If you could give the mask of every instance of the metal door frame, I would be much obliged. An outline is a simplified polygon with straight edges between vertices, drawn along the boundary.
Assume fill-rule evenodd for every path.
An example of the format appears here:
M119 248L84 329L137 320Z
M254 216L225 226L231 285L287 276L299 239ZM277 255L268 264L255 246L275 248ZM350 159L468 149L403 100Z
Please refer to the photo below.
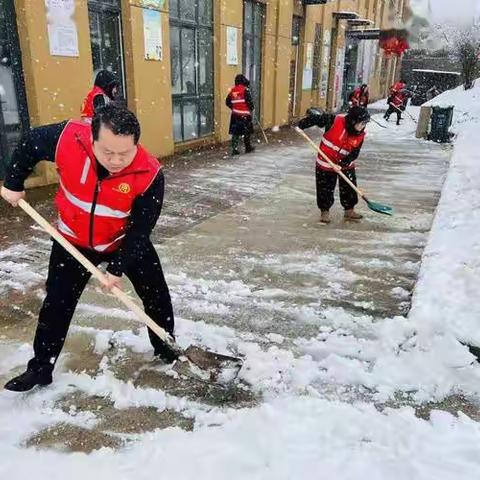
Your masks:
M18 33L17 23L14 0L0 0L0 8L4 9L6 21L6 30L8 43L10 47L11 61L11 66L16 97L18 107L19 121L21 132L28 130L30 125L24 75L23 72L22 58ZM5 126L0 103L0 155L2 159L8 157L8 146L5 131ZM4 163L0 158L0 179L3 178Z
M100 0L88 0L87 4L90 22L90 11L97 14L101 14L105 13L117 16L119 33L120 55L120 60L121 76L120 80L122 85L122 92L125 99L127 99L126 79L125 60L124 56L123 33L122 11L121 6L121 0L118 0L117 5L108 4L104 3ZM104 33L102 29L101 34ZM93 57L92 59L92 65L93 63Z
M262 2L258 2L254 0L244 0L243 5L243 29L242 52L242 68L243 72L251 82L250 67L246 65L246 44L245 39L248 38L252 40L252 47L257 39L259 40L260 54L260 65L258 65L258 80L255 85L257 89L256 92L258 95L258 105L255 105L257 119L260 120L261 116L262 93L261 84L262 86L263 68L264 42L265 34L264 36L265 27L266 5ZM246 33L245 24L245 19L246 17L245 12L247 3L248 4L252 5L252 17L253 23L252 27L253 33ZM260 31L258 34L255 30L255 8L260 8L263 10L262 15L262 23L260 27ZM253 47L253 52L256 50Z

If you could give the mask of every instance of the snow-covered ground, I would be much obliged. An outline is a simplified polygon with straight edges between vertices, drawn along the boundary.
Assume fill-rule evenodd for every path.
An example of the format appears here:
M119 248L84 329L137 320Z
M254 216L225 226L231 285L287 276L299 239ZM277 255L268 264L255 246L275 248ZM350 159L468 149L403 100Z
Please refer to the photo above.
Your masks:
M477 80L473 89L465 91L462 86L450 91L445 92L424 105L429 106L454 106L454 115L452 129L457 135L448 178L445 183L429 242L425 252L418 282L413 300L411 319L421 325L422 333L429 338L439 334L446 336L451 335L473 345L480 347L480 235L480 152L478 148L478 137L480 126L480 80Z
M472 328L461 334L473 336L479 297L465 299L478 283L478 216L474 189L479 188L469 123L461 125L462 114L455 121L459 134L431 236L428 232L449 149L414 138L415 123L407 117L398 129L391 120L385 129L372 123L362 158L368 159L368 167L359 167L359 178L380 202L395 202L396 215L391 219L368 213L360 226L344 226L335 215L333 226L319 226L312 188L312 154L305 146L275 145L246 160L193 172L188 183L175 183L175 189L190 189L187 219L167 203L166 227L187 222L209 203L208 192L212 187L223 200L234 197L243 201L191 229L168 239L159 248L178 315L178 343L198 343L218 351L234 351L246 357L240 380L258 399L246 406L214 404L157 386L145 373L149 344L145 332L136 330L129 315L91 289L82 300L72 333L75 342L69 355L78 354L85 364L70 369L66 353L53 386L30 394L0 393L0 478L54 480L96 478L121 480L158 478L193 479L301 479L321 476L328 479L455 480L480 476L480 426L476 419L436 410L419 418L414 402L438 401L463 392L473 404L480 398L480 370L469 353L456 339L456 319ZM107 406L81 408L77 399L66 410L59 407L58 399L81 391L94 406L96 399L107 399L117 411L131 419L131 409L149 408L174 412L194 421L193 432L176 427L151 429L147 433L111 434L127 442L121 449L105 448L86 454L24 448L25 439L46 427L61 423L94 429ZM35 288L38 276L45 274L45 265L19 246L0 252L6 274L0 278L0 288L18 291ZM0 378L20 369L30 356L30 346L18 339L31 336L31 331L17 336L7 333L0 337ZM420 276L409 316L402 313L419 268ZM44 255L45 246L35 232L33 243ZM167 366L157 371L176 379ZM417 259L428 241L421 267ZM115 432L113 425L101 430ZM384 124L380 114L373 118Z

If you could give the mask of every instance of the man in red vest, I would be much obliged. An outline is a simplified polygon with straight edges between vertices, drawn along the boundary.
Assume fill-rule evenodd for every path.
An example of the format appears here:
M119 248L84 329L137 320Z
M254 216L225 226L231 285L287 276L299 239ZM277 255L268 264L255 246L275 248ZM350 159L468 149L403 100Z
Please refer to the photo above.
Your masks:
M351 102L351 106L358 106L367 107L369 102L369 93L367 84L363 84L355 88L351 94L349 100Z
M89 121L92 119L96 111L117 98L120 84L113 73L107 70L100 70L96 76L93 88L89 92L83 102L81 109L81 117Z
M364 107L356 106L350 108L349 113L336 115L324 113L317 109L309 109L305 118L300 121L298 126L302 129L308 128L314 125L326 129L320 144L321 151L334 163L342 168L342 172L356 185L355 161L359 154L366 134L365 129L370 117L368 110ZM326 224L330 223L330 209L334 202L334 193L338 176L334 169L318 154L316 165L316 183L317 205L321 212L321 222ZM344 219L356 221L361 219L362 215L353 210L358 201L358 195L340 176L339 183L340 202L344 209Z
M387 99L388 109L384 115L384 119L388 121L392 113L396 113L397 117L396 125L400 125L401 116L406 107L406 103L408 99L408 94L406 90L406 84L404 80L399 80L390 87L389 96Z
M235 85L230 91L226 99L226 106L231 109L231 118L229 130L229 134L232 135L231 148L232 146L232 156L241 154L238 149L240 138L244 136L245 152L249 153L254 151L254 147L252 146L250 137L253 132L253 126L252 115L254 108L253 102L249 88L250 82L244 75L240 74L235 77Z
M124 108L110 104L98 111L90 124L82 121L71 121L35 128L29 131L19 144L8 167L1 196L14 207L25 196L24 182L39 160L55 161L60 181L55 201L58 211L58 231L72 243L94 264L107 263L107 288L120 287L122 274L129 278L142 301L147 314L173 336L174 319L170 296L158 256L150 240L150 235L160 215L164 191L164 178L161 164L139 144L140 126L134 114ZM46 385L52 383L52 372L62 348L78 301L90 277L90 273L54 240L52 248L46 285L47 294L40 312L34 342L34 356L28 363L26 372L8 382L4 388L14 391L28 391L36 385ZM175 353L149 329L150 340L156 355L168 362L175 360Z

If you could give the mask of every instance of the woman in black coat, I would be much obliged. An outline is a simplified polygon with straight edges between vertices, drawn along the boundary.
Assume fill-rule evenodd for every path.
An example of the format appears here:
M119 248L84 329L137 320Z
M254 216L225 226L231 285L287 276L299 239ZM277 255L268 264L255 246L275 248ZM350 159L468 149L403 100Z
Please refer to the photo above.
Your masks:
M229 134L232 135L232 155L237 155L241 153L238 148L240 139L243 135L246 154L255 150L251 143L251 135L253 131L252 113L254 109L253 100L249 88L250 82L244 75L240 74L235 77L235 85L230 91L226 99L226 106L232 110L229 130Z

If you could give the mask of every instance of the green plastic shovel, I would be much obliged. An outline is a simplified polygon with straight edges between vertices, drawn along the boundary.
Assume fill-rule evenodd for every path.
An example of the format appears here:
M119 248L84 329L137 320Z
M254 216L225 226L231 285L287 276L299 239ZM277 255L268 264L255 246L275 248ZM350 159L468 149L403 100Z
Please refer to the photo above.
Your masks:
M352 189L356 191L361 198L366 202L369 209L378 213L391 216L393 215L393 208L389 206L385 205L369 200L363 192L343 173L341 169L328 158L313 141L303 130L298 127L295 127L296 132L300 134L311 145L313 149L321 155L324 159L336 172L339 175L349 184Z

